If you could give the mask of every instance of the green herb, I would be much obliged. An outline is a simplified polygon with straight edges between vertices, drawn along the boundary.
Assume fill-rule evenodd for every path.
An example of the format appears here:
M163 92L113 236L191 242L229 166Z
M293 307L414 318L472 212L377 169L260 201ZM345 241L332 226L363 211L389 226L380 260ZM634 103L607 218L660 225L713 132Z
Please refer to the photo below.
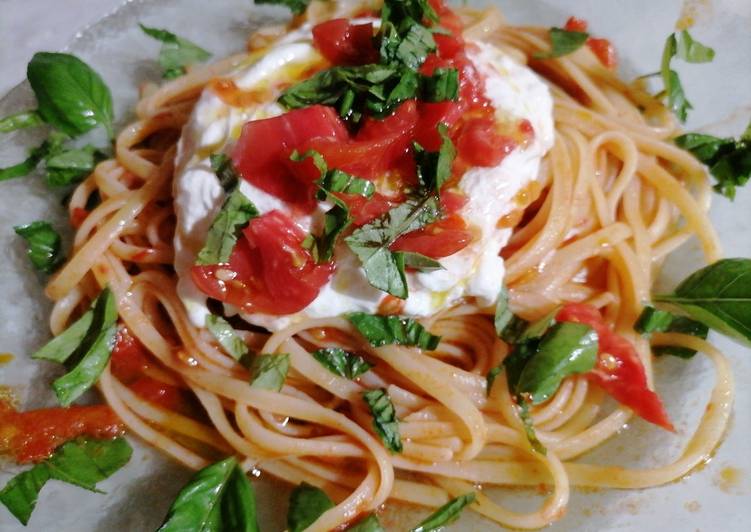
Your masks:
M313 357L331 372L342 377L353 380L374 366L359 356L348 352L340 348L336 347L319 349L312 353Z
M417 174L418 180L422 188L428 190L433 190L437 193L439 193L443 185L451 176L452 164L456 155L456 150L448 134L448 128L444 123L440 123L437 128L441 139L441 145L438 152L429 152L425 150L416 142L413 145L414 151L414 155L417 165Z
M53 382L53 388L62 406L68 406L96 382L109 361L115 341L117 314L116 302L111 291L106 287L93 303L92 308L62 333L32 355L33 359L42 359L66 364L70 371Z
M30 111L24 111L11 115L0 120L0 133L8 133L20 129L38 126L44 123L37 111L32 110Z
M679 76L671 67L671 61L675 56L689 63L703 63L712 61L714 57L714 50L701 44L693 39L686 29L680 32L674 33L667 38L663 51L660 73L662 77L664 86L664 94L667 98L667 103L672 112L683 122L685 122L688 111L692 106L686 97Z
M226 530L236 532L256 532L260 530L257 523L255 498L254 491L246 475L240 467L234 457L230 457L198 471L182 489L171 506L163 524L158 530L164 532L190 531L195 532L220 532Z
M62 252L62 241L60 236L50 223L43 221L36 221L29 224L14 227L15 232L27 242L27 255L35 268L40 271L48 274L52 273L64 262L65 258Z
M256 356L253 361L250 369L251 377L251 387L256 388L274 391L281 391L289 368L289 354L284 354L265 354Z
M494 383L499 374L503 371L503 365L492 367L489 371L486 376L486 393L489 397Z
M205 325L226 352L237 360L249 353L248 347L243 340L226 320L219 316L212 314L206 315Z
M525 432L528 441L534 451L544 456L547 454L547 449L540 441L537 436L534 428L533 421L530 411L530 407L528 402L522 398L516 397L520 408L519 413Z
M708 167L711 174L717 181L713 188L717 192L733 200L735 196L736 187L745 185L751 177L751 124L750 122L745 131L739 139L727 138L720 138L709 135L694 133L684 134L674 139L675 143L680 147L689 151L700 161Z
M399 252L393 252L389 248L401 235L420 228L438 219L440 215L440 207L437 199L433 194L420 198L411 198L390 210L382 216L354 231L345 241L361 262L369 283L373 286L403 300L409 296L404 266L404 255Z
M471 492L453 499L441 507L411 530L411 532L430 532L439 530L444 526L457 520L462 510L467 506L475 501L476 497L475 492Z
M408 346L416 346L425 350L434 350L440 342L440 336L433 335L414 319L397 316L386 316L369 314L361 312L355 312L346 315L347 318L372 346L377 347L394 344Z
M305 482L303 482L293 490L290 499L287 517L287 525L290 532L301 532L305 530L309 527L324 513L335 506L333 502L324 491Z
M255 4L272 4L286 6L291 10L293 14L298 15L302 14L307 8L311 1L312 0L256 0Z
M654 302L668 303L679 309L690 317L717 331L727 335L747 345L751 345L751 259L737 258L722 260L699 270L680 283L673 294L658 295L653 297Z
M675 317L675 315L667 311L659 310L651 306L646 306L634 325L634 329L640 334L648 337L654 332L663 332L667 330Z
M386 390L384 389L376 389L364 393L363 397L370 411L373 418L373 426L376 432L379 436L387 449L393 453L401 453L403 448L399 431L399 426L394 406Z
M375 514L370 514L359 521L351 527L347 528L347 532L386 532Z
M509 298L508 289L503 284L497 298L494 317L494 325L497 335L503 339L504 331L509 325L515 317L509 306Z
M589 34L585 32L571 31L555 27L549 29L549 35L551 42L551 52L538 52L533 55L537 59L547 59L561 57L573 53L584 45L589 37Z
M139 24L140 27L145 34L163 43L162 44L159 55L159 63L163 70L163 77L166 79L172 79L180 76L186 73L186 67L196 63L202 62L210 58L211 54L191 41L180 37L173 33L163 29L152 28Z
M113 440L77 440L66 443L57 449L50 458L13 477L0 492L0 501L23 525L27 524L35 507L39 493L49 479L59 480L97 492L96 484L112 475L129 461L133 451L124 438L117 438Z
M697 337L703 339L707 339L709 328L702 323L682 316L675 316L664 332L685 334ZM666 346L655 346L651 349L656 356L670 355L685 359L693 358L697 351L686 347L665 345Z
M503 341L509 344L518 344L526 342L530 340L540 338L550 327L556 323L555 318L560 308L555 308L545 316L533 322L530 322L512 314L508 311L500 316L502 319L500 323L501 327L496 326L496 332Z
M436 50L436 44L431 30L420 24L415 24L413 20L411 23L401 22L400 27L406 27L406 31L399 32L392 23L387 23L383 28L383 34L380 52L382 63L406 67L416 72L420 68L430 53Z
M405 268L411 268L422 272L426 272L444 269L439 262L431 258L415 252L401 252L403 259Z
M49 186L67 186L78 182L92 173L96 165L102 160L106 158L106 154L101 150L91 145L87 145L81 148L64 149L61 145L59 149L45 157L46 181Z
M39 146L30 150L28 157L23 161L17 164L4 168L0 168L0 181L3 181L19 177L22 177L32 172L43 158L49 153L49 145L45 142Z
M454 68L436 68L431 76L421 76L421 92L422 100L429 102L455 101L458 97L459 91L459 79L458 70Z
M113 137L113 105L110 91L99 75L85 63L73 55L61 53L38 52L34 55L27 68L27 77L37 98L39 116L48 124L72 137L85 133L97 126L104 126L109 136Z
M221 209L210 226L204 246L197 255L196 265L209 265L227 263L237 241L240 231L247 226L250 220L258 216L259 212L253 203L240 191L239 184L240 177L233 165L231 159L225 155L211 155L211 162L212 166L227 194Z

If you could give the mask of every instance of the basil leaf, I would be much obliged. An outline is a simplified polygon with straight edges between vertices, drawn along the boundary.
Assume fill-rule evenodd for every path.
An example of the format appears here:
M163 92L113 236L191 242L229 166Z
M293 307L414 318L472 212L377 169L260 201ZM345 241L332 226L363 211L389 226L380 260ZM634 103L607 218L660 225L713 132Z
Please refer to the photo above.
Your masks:
M289 532L301 532L305 530L310 526L324 513L335 506L333 502L324 491L303 481L291 494L287 516L287 521Z
M255 4L272 4L286 6L291 10L293 14L298 15L302 14L307 8L311 0L256 0Z
M212 314L206 315L205 325L222 347L224 351L237 360L249 353L248 347L243 340L226 320L219 316Z
M49 146L46 141L39 146L30 150L28 157L23 161L9 167L0 168L0 181L2 181L25 176L32 172L37 167L39 163L47 154L49 150Z
M457 68L436 68L431 76L422 76L421 79L422 86L421 91L423 101L431 102L456 101L459 93L459 77Z
M690 63L701 63L710 62L714 59L715 53L713 49L704 45L693 39L687 30L682 30L681 32L675 33L671 36L675 43L670 46L674 46L675 54L678 58Z
M60 363L64 363L79 348L87 334L92 324L94 314L95 302L88 311L83 314L80 318L59 335L55 337L32 355L32 359L39 360L46 360Z
M711 61L715 55L713 50L694 40L687 31L685 30L678 33L673 33L667 39L663 51L660 71L664 86L664 93L667 98L667 104L670 109L682 122L686 121L688 110L693 108L686 97L678 74L670 68L672 59L676 56L690 63L699 63Z
M740 139L726 138L719 138L709 135L693 133L684 134L674 139L676 145L691 152L696 158L708 167L711 174L717 181L713 188L717 192L733 200L735 196L736 187L745 185L751 177L751 123Z
M373 365L369 363L359 356L348 352L340 348L336 347L319 349L312 353L313 357L326 368L333 373L342 377L352 380L371 369Z
M403 258L405 268L411 268L422 272L426 272L444 269L439 262L431 258L415 252L399 252Z
M504 331L508 325L512 322L514 315L509 306L509 298L508 289L503 284L497 298L494 317L494 325L496 333L499 337L503 338Z
M359 521L351 527L347 528L347 532L386 532L375 514L370 514Z
M474 502L476 497L475 492L471 492L453 499L441 507L415 527L411 529L411 532L430 532L439 530L444 526L457 520L462 510L468 505Z
M592 369L596 363L598 350L598 340L597 333L585 324L565 322L554 325L542 338L538 348L532 357L528 360L520 374L514 392L518 395L529 396L532 404L542 403L555 393L564 378L573 374L584 373Z
M647 304L634 325L634 329L643 336L648 336L655 332L663 332L667 331L670 325L676 316L668 311L659 310Z
M561 57L573 53L584 45L589 37L588 32L568 31L564 29L554 27L549 29L549 35L551 42L551 52L538 52L534 54L534 58L539 59L547 59Z
M27 77L36 96L38 104L38 113L45 122L72 137L83 134L100 125L104 126L109 136L113 137L113 105L110 91L99 75L85 63L73 55L62 53L39 52L34 55L27 68Z
M315 239L315 247L313 255L317 263L329 262L333 258L335 247L340 235L348 228L351 223L351 218L348 208L342 204L338 203L325 213L323 223L323 233Z
M106 158L106 155L99 149L91 145L87 145L81 148L71 149L62 149L58 152L51 155L45 159L46 177L47 184L51 186L64 186L76 183L91 174L98 163Z
M230 457L198 471L182 489L170 508L164 522L158 530L162 532L192 531L197 532L218 532L224 530L230 530L240 532L256 532L260 530L257 523L255 497L253 489L246 475L238 465L235 457Z
M407 32L400 39L393 53L387 52L387 57L382 57L385 63L395 62L415 71L420 68L429 54L436 50L436 44L431 31L427 28L419 24L410 24Z
M230 158L224 155L222 156L212 156L211 161L212 166L227 194L221 209L210 226L204 246L199 252L196 259L196 265L209 265L227 263L237 241L239 232L248 225L249 221L260 214L254 204L241 193L239 186L239 180L241 179Z
M440 342L440 336L433 335L418 322L410 318L390 315L386 316L369 314L361 312L354 312L346 315L346 317L371 345L375 347L394 344L408 346L416 346L425 350L434 350Z
M486 376L486 395L489 397L494 383L499 374L503 371L503 366L499 365L494 367L490 369Z
M507 357L503 361L503 366L506 372L507 381L509 390L512 394L515 394L521 374L527 363L537 351L540 342L536 339L514 345L513 349Z
M529 408L529 403L522 398L518 397L517 398L520 408L519 414L525 430L525 434L531 446L534 451L545 456L547 453L547 449L540 441L537 436L535 431L531 414Z
M666 331L694 336L703 339L707 339L709 328L702 323L682 316L675 316ZM696 350L685 347L677 346L655 346L651 349L656 356L670 355L685 359L690 359L696 354Z
M16 113L0 120L0 133L6 133L25 128L38 126L44 123L38 112L33 110Z
M747 345L751 345L751 259L737 258L721 260L699 270L687 278L678 286L673 294L658 295L653 297L653 301L671 304L692 318Z
M64 361L71 368L69 372L54 381L52 387L61 405L68 406L87 390L95 384L102 372L108 364L115 342L117 329L116 323L118 316L116 303L113 295L109 289L105 288L94 302L91 323L82 341L76 348Z
M445 123L440 123L437 128L441 139L441 145L438 152L431 152L425 151L416 141L413 145L414 151L414 155L417 165L417 175L420 185L425 189L431 189L438 193L444 184L451 176L452 164L456 155L456 150L448 134L448 129Z
M373 418L373 428L389 451L393 453L401 453L403 448L399 431L399 426L394 406L386 390L382 389L370 390L362 395L370 411Z
M320 179L316 183L320 188L318 198L320 200L325 200L329 198L329 193L335 192L347 194L358 195L368 198L372 197L375 192L375 186L371 181L356 177L343 171L335 169L324 172Z
M403 254L392 252L389 248L401 235L422 227L438 219L440 215L440 209L437 197L430 195L422 198L411 198L390 210L381 217L359 228L344 240L360 260L368 280L371 285L392 295L404 299L408 298L408 290L404 268Z
M212 54L190 41L180 37L173 33L163 29L152 28L139 24L140 27L145 34L163 43L159 55L159 63L163 70L163 77L166 79L172 79L185 74L187 66L204 61L210 58Z
M502 340L509 344L519 344L524 343L530 340L537 339L544 335L549 328L556 323L556 315L560 309L556 308L535 322L530 322L512 314L511 316L501 314L502 320L500 324L503 325L497 333Z
M26 525L35 507L39 493L49 479L56 479L97 492L96 484L112 475L129 461L133 450L124 438L117 438L113 440L79 440L68 442L58 448L49 459L12 478L0 492L0 501L22 524Z
M15 232L27 242L27 254L33 266L38 270L48 274L52 273L64 262L65 258L62 252L62 241L60 236L50 223L45 221L36 221L29 224L14 227Z
M281 390L285 381L289 367L289 354L265 354L256 356L254 359L250 369L251 377L251 387L256 388L277 391Z

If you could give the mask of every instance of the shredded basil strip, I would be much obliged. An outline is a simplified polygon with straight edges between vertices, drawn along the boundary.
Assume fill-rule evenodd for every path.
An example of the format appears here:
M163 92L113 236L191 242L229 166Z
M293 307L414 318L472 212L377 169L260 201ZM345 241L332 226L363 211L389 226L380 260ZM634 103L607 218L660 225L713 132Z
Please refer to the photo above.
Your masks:
M107 157L103 151L90 144L83 147L66 149L61 146L45 158L45 178L48 185L53 186L65 186L77 183L93 172L96 165Z
M509 306L509 294L506 286L502 285L501 289L497 298L494 316L494 325L497 336L503 339L504 337L504 332L515 317Z
M250 368L251 378L251 387L256 388L274 391L280 391L284 385L289 367L289 354L264 354L256 356L253 360Z
M428 351L433 350L437 347L440 341L440 336L433 335L428 331L417 321L411 318L389 315L390 316L368 314L361 312L354 312L346 315L346 317L372 346L377 347L394 344L408 346L415 346Z
M298 15L302 14L307 8L311 1L312 0L255 0L255 4L271 4L285 6L289 8L293 14Z
M417 174L418 180L422 188L426 190L433 190L437 193L439 193L443 185L451 176L452 164L456 156L456 150L448 134L448 128L445 123L440 123L437 128L441 139L441 145L438 152L428 152L416 142L413 145L414 151L414 155L417 165Z
M209 466L197 472L182 489L171 506L164 522L158 530L160 532L180 532L189 530L196 532L220 532L226 530L241 532L258 532L255 496L252 486L245 473L239 466L235 457L230 457Z
M66 443L59 447L51 457L10 479L0 492L0 501L23 525L27 525L38 499L39 493L49 479L58 480L97 492L96 484L112 475L130 460L133 450L124 438L117 438L113 440L77 440Z
M139 24L142 31L147 35L161 42L162 44L159 55L159 63L163 70L163 77L166 79L172 79L185 74L187 66L205 61L210 58L212 54L192 42L164 29L154 28Z
M42 125L43 121L38 112L34 110L24 111L0 119L0 133L8 133L17 130Z
M32 172L43 159L49 151L49 145L45 142L29 151L29 154L26 159L21 162L11 166L3 168L0 168L0 181L3 181L25 176Z
M486 395L490 396L493 384L498 376L503 370L503 365L498 365L500 366L495 366L491 368L488 372L486 376Z
M685 122L689 109L694 108L686 97L679 75L671 67L672 58L677 57L689 63L703 63L712 61L715 54L714 50L694 40L686 29L676 33L671 34L667 39L663 50L660 73L663 81L664 89L663 95L667 97L667 104L670 109L681 121Z
M305 530L309 527L324 513L335 506L333 502L323 490L311 485L306 482L303 482L294 489L290 496L289 506L287 516L287 524L290 532L301 532Z
M551 42L551 50L548 52L538 52L534 54L534 58L539 59L547 59L561 57L573 53L584 45L589 37L589 34L585 32L570 31L560 28L554 27L549 29L549 35Z
M234 358L238 360L249 353L249 349L243 340L229 323L223 318L213 314L206 315L205 325L226 352Z
M47 274L51 274L60 267L65 260L65 257L62 251L62 240L57 231L53 228L49 222L43 221L35 221L29 224L14 227L14 231L26 241L27 245L27 255L33 266L38 270Z
M527 439L534 451L544 456L547 454L547 449L541 442L537 436L534 426L529 403L522 398L516 397L519 404L519 415L522 422Z
M475 492L471 492L453 499L441 507L415 527L411 529L411 532L431 532L439 530L444 526L457 520L462 510L467 506L475 501L476 497Z
M346 351L341 348L336 347L332 348L324 348L313 351L312 356L327 369L337 375L352 380L363 374L374 366L360 356Z
M347 529L347 532L385 532L385 530L381 524L378 518L375 514L369 514L364 518L359 521Z
M426 272L445 269L440 263L434 259L415 252L401 252L405 268L410 268L422 272Z
M403 448L399 431L399 424L393 404L386 390L384 389L375 389L364 393L363 397L370 411L373 418L373 428L389 451L393 453L401 453Z
M694 336L703 339L707 338L709 328L702 323L683 316L679 316L667 311L656 309L650 306L646 306L634 326L636 331L648 338L655 332L679 333ZM653 353L657 356L669 355L687 359L692 358L697 352L692 349L678 346L662 345L652 347Z

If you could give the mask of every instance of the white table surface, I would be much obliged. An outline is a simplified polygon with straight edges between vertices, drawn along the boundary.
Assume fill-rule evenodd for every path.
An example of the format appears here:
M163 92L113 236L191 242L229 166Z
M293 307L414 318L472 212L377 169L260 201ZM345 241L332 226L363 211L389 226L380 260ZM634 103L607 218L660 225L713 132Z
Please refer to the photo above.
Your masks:
M25 78L26 65L36 51L56 51L64 48L79 31L112 11L126 0L0 0L0 97Z

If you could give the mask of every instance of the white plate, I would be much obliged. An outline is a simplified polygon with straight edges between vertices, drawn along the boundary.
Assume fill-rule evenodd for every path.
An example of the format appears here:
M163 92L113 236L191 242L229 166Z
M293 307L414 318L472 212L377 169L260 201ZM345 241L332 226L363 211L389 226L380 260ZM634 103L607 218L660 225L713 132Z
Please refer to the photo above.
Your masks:
M622 74L627 77L657 70L664 40L682 14L695 17L694 36L716 48L717 58L709 65L678 66L693 107L688 126L717 134L738 135L751 116L751 61L751 2L744 0L634 0L502 0L498 2L512 23L560 26L571 13L589 19L593 33L613 39L620 53ZM574 490L568 515L551 528L555 530L624 530L661 531L666 530L751 531L751 453L747 442L751 437L751 352L721 337L712 338L730 356L738 387L735 414L728 436L709 464L679 482L650 490L583 492ZM142 36L136 22L171 29L213 51L216 57L241 49L249 29L285 14L283 9L253 6L248 0L163 0L130 2L77 37L68 48L98 69L112 89L120 123L126 123L141 80L158 80L157 43ZM27 409L55 403L46 385L59 368L29 361L26 357L48 337L47 319L50 306L42 295L42 279L31 272L21 243L10 227L37 219L49 219L62 229L67 220L58 195L49 191L37 177L0 183L0 249L7 250L0 274L0 350L18 355L13 363L0 367L0 384L12 385ZM29 526L25 529L0 507L0 530L73 531L152 530L158 526L176 492L190 474L134 440L136 451L128 466L100 485L107 495L96 495L52 480L44 489ZM637 420L622 434L583 460L635 466L664 463L677 456L697 421L714 381L710 366L698 356L692 361L666 360L657 362L657 385L679 430L676 437ZM716 196L712 216L728 256L751 256L751 186L740 191L734 203ZM287 488L258 481L260 522L265 530L282 530ZM688 245L672 257L662 281L668 288L702 264L697 248ZM0 167L19 161L27 148L39 141L38 132L28 131L0 137ZM33 104L29 89L22 84L0 101L0 117ZM500 491L497 495L504 503L522 508L538 502L533 496L517 491ZM452 530L491 529L486 522L465 516ZM0 463L0 486L21 469ZM401 512L399 522L414 522L418 514ZM738 475L734 481L723 478L730 470Z

